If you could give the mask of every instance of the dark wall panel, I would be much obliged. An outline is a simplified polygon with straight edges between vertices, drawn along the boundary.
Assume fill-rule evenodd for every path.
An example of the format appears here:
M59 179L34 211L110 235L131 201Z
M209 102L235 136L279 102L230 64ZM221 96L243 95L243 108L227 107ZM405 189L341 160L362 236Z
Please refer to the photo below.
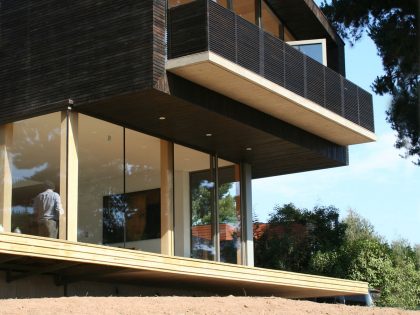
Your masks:
M168 30L170 39L169 48L169 58L175 58L207 50L208 48L207 26L208 26L206 13L207 9L207 3L203 1L196 1L198 2L193 2L188 5L181 5L171 10L171 13L168 18L169 20L169 25Z
M80 104L153 86L164 73L165 46L164 39L164 0L107 0L103 1L35 0L1 0L0 12L0 123L58 108L69 98Z

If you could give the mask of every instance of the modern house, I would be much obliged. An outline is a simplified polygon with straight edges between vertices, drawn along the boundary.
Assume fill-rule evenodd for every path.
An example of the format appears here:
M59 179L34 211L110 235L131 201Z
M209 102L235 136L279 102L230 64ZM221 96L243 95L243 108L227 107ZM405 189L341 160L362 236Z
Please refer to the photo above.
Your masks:
M253 267L252 203L251 179L348 165L348 145L375 141L371 95L345 78L344 45L313 0L109 0L102 1L2 0L0 8L0 296L53 296L80 294L143 294L138 287L205 292L310 297L367 293L367 283L263 269ZM33 206L46 181L53 183L62 203L57 239L40 236L40 213Z

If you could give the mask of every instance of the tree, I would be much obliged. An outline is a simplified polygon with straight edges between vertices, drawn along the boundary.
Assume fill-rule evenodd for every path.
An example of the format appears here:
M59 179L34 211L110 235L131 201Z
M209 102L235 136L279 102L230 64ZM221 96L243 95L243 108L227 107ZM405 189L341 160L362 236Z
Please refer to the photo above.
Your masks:
M338 221L339 214L336 208L331 206L327 207L319 206L310 211L306 209L299 209L290 203L282 206L276 206L270 217L268 224L265 230L262 234L256 235L255 244L255 265L261 267L286 270L298 272L310 272L314 273L311 262L312 258L316 253L332 251L340 247L344 239L345 226Z
M268 225L264 232L255 233L255 266L277 269L309 273L368 282L371 288L379 289L381 293L380 299L376 303L380 306L402 307L415 309L420 307L420 246L411 247L407 241L401 240L395 241L390 245L376 233L371 223L351 209L343 221L339 221L339 210L332 206L327 207L317 206L311 211L296 208L292 203L281 206L276 206L270 217Z
M396 148L405 150L405 157L412 156L416 159L415 164L420 165L420 130L419 93L418 86L420 74L419 57L418 20L418 0L368 0L364 1L356 0L324 0L321 6L323 11L336 28L342 37L349 40L352 44L362 37L365 31L375 43L382 61L385 74L377 77L373 84L373 91L380 95L389 94L393 97L387 112L387 120L391 125L392 129L397 132Z
M320 274L349 279L368 282L371 288L379 289L381 293L379 301L374 302L379 306L411 308L413 309L420 306L420 269L417 262L416 251L404 240L395 241L390 245L377 235L369 222L354 211L350 211L344 222L346 226L345 241L338 250L330 252L319 252L312 258L312 269Z

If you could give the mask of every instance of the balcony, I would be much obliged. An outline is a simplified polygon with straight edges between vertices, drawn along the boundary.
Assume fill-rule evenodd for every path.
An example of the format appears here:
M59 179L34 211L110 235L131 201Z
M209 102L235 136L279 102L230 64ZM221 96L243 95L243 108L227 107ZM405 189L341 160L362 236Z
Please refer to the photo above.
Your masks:
M370 94L334 71L301 53L281 40L274 37L211 0L198 0L193 2L170 9L168 13L169 27L167 71L189 80L307 131L340 145L347 145L375 141L372 99Z

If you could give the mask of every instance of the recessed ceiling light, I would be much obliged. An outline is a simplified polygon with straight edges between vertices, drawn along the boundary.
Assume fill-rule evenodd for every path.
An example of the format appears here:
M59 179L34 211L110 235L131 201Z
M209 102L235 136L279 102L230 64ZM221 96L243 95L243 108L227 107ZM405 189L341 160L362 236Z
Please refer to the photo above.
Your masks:
M207 132L206 137L211 137L213 135L210 133L208 133Z
M161 116L160 115L159 120L165 120L167 118L165 116Z
M248 151L252 151L252 148L251 147L247 147L246 150Z

